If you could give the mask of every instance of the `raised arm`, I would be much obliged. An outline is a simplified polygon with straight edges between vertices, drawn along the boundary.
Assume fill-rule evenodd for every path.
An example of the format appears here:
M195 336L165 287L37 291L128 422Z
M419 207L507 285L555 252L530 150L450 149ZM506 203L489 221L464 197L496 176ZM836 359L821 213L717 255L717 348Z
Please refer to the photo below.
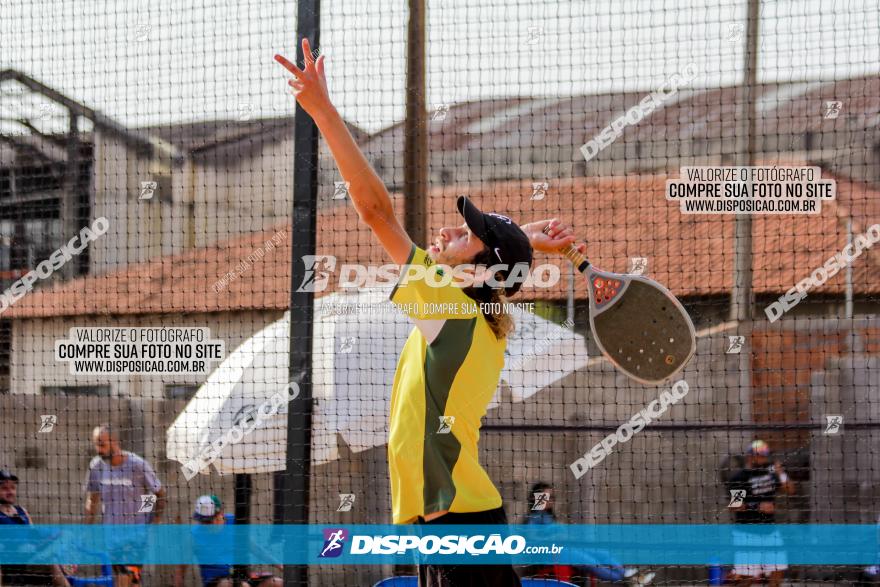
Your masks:
M526 234L534 250L549 253L556 253L561 248L569 244L573 244L577 240L572 231L571 228L557 219L547 219L533 222L520 226ZM576 247L579 252L586 253L586 244L582 243ZM544 231L549 225L549 230L545 233Z
M281 55L275 55L275 60L287 69L297 79L288 81L298 102L313 119L330 148L344 181L348 183L349 194L360 219L370 227L394 262L404 264L408 259L413 243L395 216L392 203L387 189L358 146L330 99L324 70L325 56L321 56L314 61L308 39L302 40L305 68L301 69Z

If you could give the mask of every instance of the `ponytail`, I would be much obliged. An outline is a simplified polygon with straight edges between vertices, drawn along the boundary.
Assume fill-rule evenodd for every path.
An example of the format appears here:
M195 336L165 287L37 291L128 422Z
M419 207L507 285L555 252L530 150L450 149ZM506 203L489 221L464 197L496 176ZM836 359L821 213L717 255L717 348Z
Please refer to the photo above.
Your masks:
M464 288L464 293L482 305L484 318L497 339L505 338L515 330L515 323L512 317L506 312L505 308L508 300L503 289L493 289L486 285ZM490 266L492 261L491 252L487 249L475 256L473 264L480 266ZM494 278L500 282L504 280L497 272ZM498 312L490 311L500 307Z

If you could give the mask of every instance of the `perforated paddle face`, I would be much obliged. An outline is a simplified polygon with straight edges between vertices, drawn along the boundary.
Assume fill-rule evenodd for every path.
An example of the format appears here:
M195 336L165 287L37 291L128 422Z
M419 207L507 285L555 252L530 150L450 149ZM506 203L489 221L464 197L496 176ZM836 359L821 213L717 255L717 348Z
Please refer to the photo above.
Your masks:
M689 316L675 297L659 284L642 276L612 274L588 269L587 274L591 290L590 317L594 338L601 351L627 376L644 383L661 383L683 368L695 351L695 332Z

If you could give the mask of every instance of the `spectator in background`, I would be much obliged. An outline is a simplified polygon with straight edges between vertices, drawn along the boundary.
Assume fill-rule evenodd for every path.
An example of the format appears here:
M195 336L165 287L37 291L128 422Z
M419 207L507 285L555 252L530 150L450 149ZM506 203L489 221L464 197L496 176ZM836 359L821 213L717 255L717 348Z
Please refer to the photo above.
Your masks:
M641 573L636 568L625 568L619 564L605 565L598 564L594 555L600 555L606 560L611 560L611 555L605 551L578 549L578 557L584 563L573 565L534 565L526 568L524 576L549 578L564 581L570 581L576 576L592 575L600 580L616 583L624 583L635 586L648 585L654 580L655 572ZM532 486L528 499L529 511L522 520L521 524L553 525L558 523L554 512L555 500L553 487L547 483L539 482Z
M269 573L251 573L250 582L240 581L236 584L233 564L200 564L199 571L203 587L283 587L282 579ZM223 505L220 499L215 495L203 495L196 500L193 519L201 525L222 525L226 523ZM184 576L184 567L180 566L177 570L174 583L175 587L182 587ZM231 543L228 548L228 557L231 561L233 555L233 549ZM258 545L252 544L250 548L261 550ZM218 553L212 550L211 554L216 557Z
M86 483L86 496L85 511L87 524L95 523L103 504L103 524L137 524L160 523L165 504L165 491L149 463L136 454L121 450L118 437L110 425L100 425L93 430L92 439L97 456L90 463ZM140 582L141 567L137 565L114 565L115 587L129 587Z
M0 570L0 585L6 586L45 586L70 587L58 565L1 565ZM0 468L0 525L32 525L32 519L25 508L17 504L18 477L6 470Z
M787 565L786 551L778 549L784 544L778 531L767 531L766 525L776 523L776 496L781 491L790 495L794 493L794 486L779 461L770 462L770 446L761 439L751 442L744 468L730 478L727 485L731 498L731 508L734 513L734 523L740 525L734 533L734 545L763 547L768 555L766 564L762 563L757 564L747 559L756 555L748 553L735 553L732 577L736 584L745 587L767 576L769 585L776 587L781 585Z

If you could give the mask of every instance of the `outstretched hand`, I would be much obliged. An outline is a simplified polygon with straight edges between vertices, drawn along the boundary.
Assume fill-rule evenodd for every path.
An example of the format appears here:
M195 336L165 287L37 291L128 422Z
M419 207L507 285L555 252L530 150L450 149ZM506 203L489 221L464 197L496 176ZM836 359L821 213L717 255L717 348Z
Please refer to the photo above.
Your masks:
M551 219L530 223L522 227L526 233L534 250L547 253L555 253L567 245L574 244L577 239L573 234L572 229L557 219ZM586 244L582 243L574 246L580 253L586 254Z
M315 61L308 39L303 37L302 44L304 59L304 69L301 69L280 54L275 54L274 59L297 78L287 82L293 90L293 94L298 102L309 115L315 118L333 109L329 96L324 67L324 55L319 56Z

